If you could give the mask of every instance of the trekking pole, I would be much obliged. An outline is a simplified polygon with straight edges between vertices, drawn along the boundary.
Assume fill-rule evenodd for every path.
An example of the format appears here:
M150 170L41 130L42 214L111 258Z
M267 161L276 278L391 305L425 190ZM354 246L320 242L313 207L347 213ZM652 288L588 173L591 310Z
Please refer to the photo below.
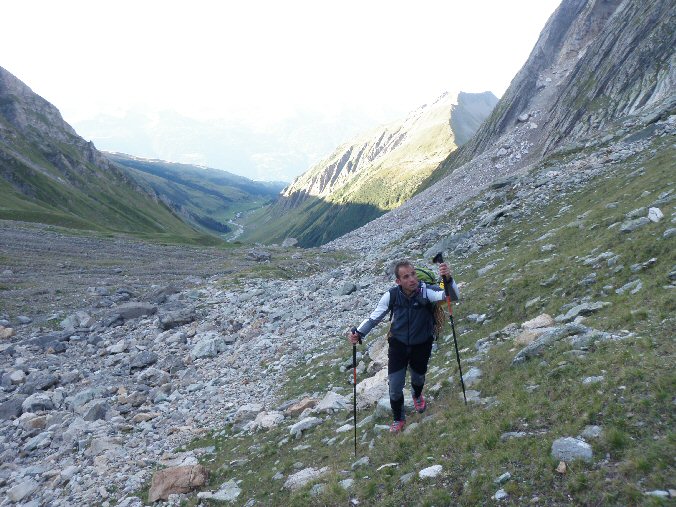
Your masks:
M450 321L456 354L457 361L459 369L460 379L465 404L467 404L464 381L463 378L459 352L454 323L454 319L452 309L450 293L451 287L453 280L452 276L450 277L443 276L444 286ZM435 256L432 261L435 264L444 262L442 252L438 252Z
M353 364L353 410L354 432L354 446L355 458L357 455L357 423L356 390L357 382L356 369L357 365L356 358L356 344L353 344L352 352ZM356 328L352 328L352 334L358 333ZM361 335L359 338L359 343L362 344Z

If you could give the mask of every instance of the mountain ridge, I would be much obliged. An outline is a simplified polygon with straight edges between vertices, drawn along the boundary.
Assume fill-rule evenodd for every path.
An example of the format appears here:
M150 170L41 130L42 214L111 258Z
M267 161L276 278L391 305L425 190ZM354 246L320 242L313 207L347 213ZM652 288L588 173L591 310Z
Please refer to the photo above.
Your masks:
M675 40L675 8L667 1L655 1L645 9L632 0L610 2L577 0L566 0L550 17L531 55L489 117L469 141L445 160L425 184L426 188L398 208L327 245L357 249L367 241L382 244L391 241L394 230L403 235L428 223L493 184L497 184L542 162L544 153L551 157L559 151L582 149L587 145L600 145L642 130L660 118L674 113L674 88L669 85L676 81L676 54L668 41ZM644 102L641 107L630 109L621 106L631 102L625 93L610 99L601 86L588 97L584 93L582 107L573 91L578 90L578 75L594 74L598 66L596 51L601 47L613 46L613 37L618 40L618 51L606 52L605 67L617 69L625 60L629 66L618 85L625 90L670 90L671 94L656 94L653 102ZM557 129L582 113L588 115L576 123L585 125L565 139L559 139ZM655 86L645 82L641 74L633 71L642 61L662 80ZM560 45L564 33L567 40L584 41L585 50L578 59L576 52L572 58L567 45ZM611 109L586 109L586 105L602 103L607 100L615 100L618 106ZM429 217L412 221L413 210L421 207L429 211ZM547 81L548 76L557 76L561 79ZM561 90L565 90L564 99L558 96ZM580 146L578 139L585 139Z
M134 234L180 241L215 242L216 238L208 237L185 223L160 201L157 195L144 189L122 170L107 160L92 144L79 137L72 127L64 121L57 108L36 94L26 85L6 70L0 67L0 191L4 198L0 206L0 218L41 222L83 229Z
M367 132L340 146L331 154L297 178L283 191L279 200L264 214L253 217L258 223L249 223L251 230L244 236L248 239L269 242L295 237L301 246L311 246L323 243L362 224L405 201L436 168L456 146L454 129L459 130L461 138L465 139L487 114L497 99L490 91L476 94L462 92L457 95L443 94L431 104L426 104L409 113L406 118Z

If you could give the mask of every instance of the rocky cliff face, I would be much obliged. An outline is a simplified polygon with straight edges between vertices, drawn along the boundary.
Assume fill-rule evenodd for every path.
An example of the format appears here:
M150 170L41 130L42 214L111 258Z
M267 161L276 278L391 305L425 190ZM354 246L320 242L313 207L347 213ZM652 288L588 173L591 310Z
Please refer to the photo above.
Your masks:
M515 77L499 104L474 138L464 146L446 166L446 170L458 167L495 145L499 138L514 130L521 123L526 123L530 128L525 137L532 147L520 162L532 161L556 149L603 130L622 117L647 115L676 105L676 63L673 49L676 45L676 15L673 1L655 1L645 5L639 2L624 0L565 0L555 12L545 26L527 62Z
M283 191L281 205L285 209L295 208L308 197L330 198L340 189L344 190L345 199L364 184L358 180L389 178L392 170L400 174L403 179L408 179L425 172L439 163L439 157L444 157L468 139L488 115L497 101L493 93L471 94L462 92L456 96L445 94L430 105L425 105L412 112L405 120L387 125L337 148L331 156L315 165ZM424 151L418 149L422 143L428 149ZM349 190L344 189L349 184L357 188Z
M384 231L400 236L454 209L490 185L500 181L506 182L515 174L533 170L537 165L547 163L548 157L560 152L601 146L630 135L645 136L658 119L673 115L676 103L676 30L675 7L671 1L656 1L646 5L637 1L565 0L549 20L529 58L487 120L471 140L449 156L436 173L437 182L397 209L342 238L335 244L356 246L363 244L364 239L386 243L394 238ZM418 216L421 209L427 210L424 216Z

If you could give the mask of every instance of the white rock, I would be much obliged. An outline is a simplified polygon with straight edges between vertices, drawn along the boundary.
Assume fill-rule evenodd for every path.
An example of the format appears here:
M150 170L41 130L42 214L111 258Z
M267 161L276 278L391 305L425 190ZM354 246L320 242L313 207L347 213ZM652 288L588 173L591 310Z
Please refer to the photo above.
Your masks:
M284 484L284 488L291 490L297 490L310 482L319 478L329 473L329 467L325 467L318 469L310 467L289 476Z
M321 424L324 421L320 418L314 417L308 417L303 419L290 427L290 434L294 435L298 438L304 430L310 429Z
M433 478L437 476L441 473L443 469L442 465L433 465L431 466L420 470L418 474L420 478Z
M508 498L508 493L503 489L499 489L493 496L492 498L497 501L499 501Z
M197 494L197 497L201 499L207 499L224 502L234 502L242 491L234 480L230 480L220 486L219 490L213 493L209 492L201 492Z
M648 217L651 221L656 223L660 221L664 216L660 209L655 207L651 207L648 211Z
M283 422L284 418L284 413L274 411L268 412L263 411L258 414L252 424L252 429L261 429L268 430L276 427Z
M570 437L558 438L553 442L551 452L553 457L562 461L569 462L578 459L589 462L592 461L592 448L588 443L581 439Z
M589 376L591 377L587 377L582 380L582 383L586 385L602 382L604 380L604 376Z
M330 391L325 396L319 403L315 408L315 412L330 412L347 409L348 404L348 400L343 396L337 393Z

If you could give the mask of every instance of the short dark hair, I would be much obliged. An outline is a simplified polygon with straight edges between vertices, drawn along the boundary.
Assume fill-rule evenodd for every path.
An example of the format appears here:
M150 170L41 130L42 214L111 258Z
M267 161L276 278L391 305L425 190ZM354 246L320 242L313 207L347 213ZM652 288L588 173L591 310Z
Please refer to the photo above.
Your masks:
M409 267L413 268L413 264L410 261L406 260L401 260L396 263L394 268L394 272L397 279L399 279L399 269L402 267L411 266Z

